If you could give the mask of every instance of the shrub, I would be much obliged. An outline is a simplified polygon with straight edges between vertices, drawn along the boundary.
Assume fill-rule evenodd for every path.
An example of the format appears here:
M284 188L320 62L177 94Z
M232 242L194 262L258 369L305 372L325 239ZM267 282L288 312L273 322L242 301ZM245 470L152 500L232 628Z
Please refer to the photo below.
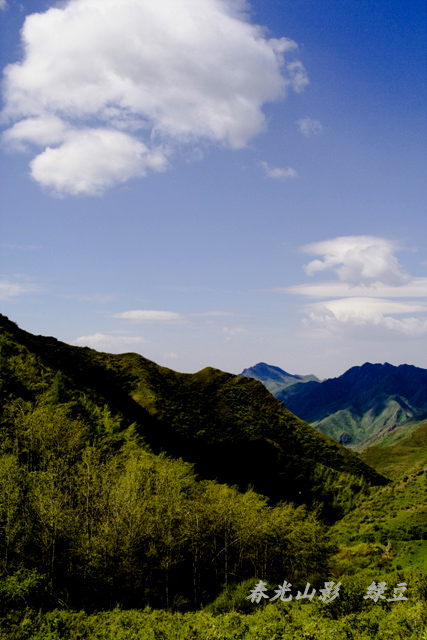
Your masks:
M22 569L11 575L0 577L0 611L4 614L11 610L24 609L27 607L35 608L39 608L48 600L48 591L46 578L35 570Z

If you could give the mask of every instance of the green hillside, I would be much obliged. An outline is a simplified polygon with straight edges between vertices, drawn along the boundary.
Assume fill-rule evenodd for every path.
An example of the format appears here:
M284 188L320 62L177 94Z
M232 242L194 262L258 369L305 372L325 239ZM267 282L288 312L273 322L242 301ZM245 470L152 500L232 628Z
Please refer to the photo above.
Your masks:
M258 468L250 470L247 461L232 460L233 455L267 443L259 453L261 470L265 469L274 451L277 479L296 468L295 453L311 445L310 432L325 448L336 466L354 458L357 477L330 470L340 480L350 477L362 493L369 488L367 477L382 482L386 481L348 451L341 460L337 445L283 412L281 405L258 383L264 403L235 391L232 382L241 379L211 369L192 376L182 376L134 354L117 356L71 347L50 338L31 336L3 317L0 349L0 610L6 611L24 603L37 607L59 602L87 609L120 606L197 607L215 597L223 586L264 572L277 581L285 569L291 575L324 571L331 550L326 528L315 511L302 506L282 502L270 507L267 499L246 485L257 480ZM291 461L266 438L265 412L273 419L277 410L276 422L289 430L283 441L292 451ZM216 480L237 475L236 468L245 471L244 491ZM200 479L194 473L191 460L197 459ZM308 467L299 472L308 487ZM283 483L271 493L286 495ZM345 509L346 490L339 492Z
M365 553L361 566L381 557L390 567L415 566L426 569L427 565L427 421L409 430L408 435L393 434L394 440L400 436L397 442L391 443L383 439L381 444L367 448L361 455L363 460L393 480L392 484L378 489L360 505L348 514L333 527L334 537L344 546L340 557L342 561L351 557L351 548L360 553L363 546ZM378 544L389 545L389 552L385 558ZM366 558L371 554L370 561Z
M421 428L388 448L374 447L362 457L341 446L291 414L260 382L208 368L194 374L183 374L161 367L137 354L113 355L67 345L52 338L33 336L0 315L0 639L44 640L109 638L158 638L242 640L311 637L314 629L326 639L335 630L357 640L381 638L376 605L363 599L363 591L373 580L406 581L410 593L411 633L418 633L424 623L422 612L427 595L427 581L417 570L424 569L426 532L425 491L425 432ZM264 606L251 603L246 597L259 579L266 580L270 591L289 579L295 593L309 582L319 589L327 579L344 585L334 607L295 601L287 611L281 602ZM405 620L404 603L380 604L385 628L396 632Z
M427 464L427 421L417 425L408 425L404 433L397 433L389 434L388 438L382 438L378 445L366 448L360 456L365 462L379 471L383 474L393 479L397 479L410 474L415 474L421 471Z
M417 412L406 404L405 410L402 409L402 401L398 401L392 397L380 397L368 409L357 412L352 408L339 410L323 419L309 423L321 432L326 434L342 444L347 445L354 450L361 451L374 442L387 438L392 431L403 428L412 424L412 416Z
M161 367L137 354L111 355L84 348L70 346L51 338L37 337L19 329L2 316L4 338L11 340L9 348L19 353L19 367L13 364L16 381L15 393L36 403L38 395L59 379L64 399L72 399L82 406L88 399L98 407L107 407L113 416L125 425L136 424L138 433L156 454L162 451L195 464L197 473L204 477L238 485L243 490L250 486L275 501L288 500L308 504L321 498L332 517L338 503L346 500L341 489L345 483L339 481L339 473L351 474L356 484L380 484L385 482L384 478L352 453L295 417L256 380L236 376L209 368L194 374L183 374ZM326 472L337 477L337 488L326 493L322 487L322 478ZM31 370L38 383L31 384L27 376L19 376L19 370ZM15 363L16 355L9 361Z

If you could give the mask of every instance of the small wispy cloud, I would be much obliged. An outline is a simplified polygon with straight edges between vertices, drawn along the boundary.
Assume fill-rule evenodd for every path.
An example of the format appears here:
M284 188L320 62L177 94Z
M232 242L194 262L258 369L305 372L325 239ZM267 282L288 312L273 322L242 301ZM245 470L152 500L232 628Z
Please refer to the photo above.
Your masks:
M309 78L308 80L307 74L303 65L300 61L294 61L287 64L286 67L288 74L288 84L293 88L296 93L301 93L309 83Z
M0 0L0 10L4 10L8 8L8 6L6 0Z
M138 336L120 336L108 334L96 333L86 336L80 336L72 343L79 346L84 346L99 350L100 349L105 349L111 352L121 351L125 348L141 344L145 344L150 341Z
M143 323L147 322L162 323L167 323L184 322L184 316L180 313L169 311L147 310L131 310L112 315L114 318L125 319L135 323Z
M95 295L87 296L80 296L78 299L83 302L107 303L115 302L117 300L117 296L112 295L93 294Z
M175 360L179 358L179 354L177 352L171 351L170 352L166 352L164 355L164 357L168 359L172 359Z
M297 171L291 167L283 168L273 166L269 164L265 161L260 161L259 165L264 171L266 177L276 180L283 180L294 179L298 177Z
M223 326L222 331L225 335L225 339L226 341L230 341L235 337L240 335L246 332L246 331L243 327L237 326L233 326L235 327L224 327Z
M307 137L309 137L313 135L317 135L321 133L323 129L323 127L320 121L313 119L307 116L296 121L297 126L300 133Z
M191 318L212 318L228 316L233 316L233 313L222 310L213 310L201 312L196 312L184 314L172 311L148 310L131 310L118 313L113 315L114 318L124 319L136 323L175 323L186 322Z
M234 314L235 313L225 311L217 310L213 310L211 311L202 312L198 313L194 313L188 314L189 316L202 317L214 317L233 316Z
M39 287L35 284L27 283L13 282L9 280L2 280L0 283L0 300L7 300L12 299L24 294L31 293L39 291Z

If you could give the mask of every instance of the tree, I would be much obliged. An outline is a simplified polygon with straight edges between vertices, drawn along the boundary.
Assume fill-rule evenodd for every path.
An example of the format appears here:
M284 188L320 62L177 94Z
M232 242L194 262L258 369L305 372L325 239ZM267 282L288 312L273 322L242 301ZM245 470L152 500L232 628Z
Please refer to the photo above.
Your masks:
M23 539L26 528L24 521L23 507L24 493L24 473L20 467L17 456L13 454L5 454L0 459L0 516L1 546L2 550L1 559L1 567L4 572L8 573L13 553L19 550L20 543Z

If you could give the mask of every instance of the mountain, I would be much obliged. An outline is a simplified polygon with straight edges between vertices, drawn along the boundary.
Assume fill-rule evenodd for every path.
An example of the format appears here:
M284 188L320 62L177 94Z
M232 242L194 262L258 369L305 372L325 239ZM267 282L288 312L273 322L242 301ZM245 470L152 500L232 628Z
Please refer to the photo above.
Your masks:
M362 366L351 368L340 377L321 381L298 381L276 392L275 397L284 403L288 410L342 444L361 448L386 435L395 429L411 422L418 422L427 416L427 370L408 365L393 366L387 363L377 364L366 363Z
M261 381L265 386L273 395L277 395L277 393L299 382L303 383L312 381L317 382L321 382L315 375L296 375L290 374L278 367L261 362L250 368L246 369L239 375L241 376L250 377Z
M406 426L389 434L393 447L374 446L361 457L292 415L259 381L210 368L191 374L181 374L133 353L114 355L65 344L51 337L33 336L0 314L0 613L15 620L15 609L30 606L35 612L61 606L87 610L137 607L197 609L214 598L233 583L245 584L245 603L247 580L264 574L277 585L285 574L297 589L304 589L306 581L320 584L331 576L346 585L353 577L389 581L383 568L424 567L427 547L425 429ZM416 587L412 574L404 573L398 579ZM348 605L350 612L354 595L350 582ZM314 381L289 386L321 386ZM357 602L364 602L357 591Z
M276 395L290 411L343 444L359 445L381 430L391 430L410 422L419 421L427 416L427 370L408 365L393 366L389 364L375 364L365 363L362 367L352 367L340 377L306 385L299 385L292 388L292 395L283 391Z
M35 336L20 329L5 317L0 315L0 328L3 340L2 353L2 368L9 373L3 377L3 386L0 391L8 401L18 398L37 406L38 398L49 391L77 403L77 411L82 412L89 401L101 411L106 407L114 420L127 427L134 423L139 434L156 454L162 452L194 464L198 476L238 485L242 490L252 485L256 491L271 498L273 502L284 500L310 504L314 500L323 500L326 509L339 501L339 491L333 483L342 486L357 482L379 484L386 482L383 477L360 460L358 456L294 416L256 380L227 373L209 367L194 374L184 374L162 367L138 354L130 353L115 355L100 352L84 347L70 346L51 337ZM351 478L340 482L340 474L351 474ZM326 489L321 479L326 475L330 478Z

